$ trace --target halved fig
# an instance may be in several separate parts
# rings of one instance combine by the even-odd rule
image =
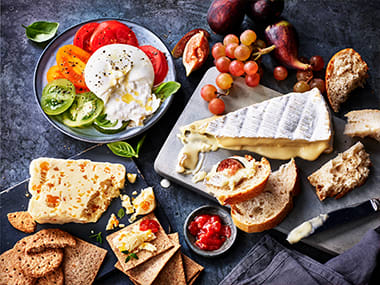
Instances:
[[[191,37],[200,32],[203,32],[206,38],[209,39],[210,37],[210,36],[209,32],[203,29],[199,28],[195,29],[194,29],[185,34],[178,42],[175,46],[172,51],[172,54],[174,58],[178,58],[182,56],[184,52],[185,47],[187,43],[190,39]]]
[[[201,67],[206,60],[209,53],[209,44],[207,39],[203,31],[201,31],[190,38],[185,47],[183,55],[183,64],[186,70],[186,76],[190,76],[191,72]]]

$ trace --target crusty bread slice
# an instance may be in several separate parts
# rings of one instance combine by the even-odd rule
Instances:
[[[236,185],[232,186],[228,184],[224,186],[216,186],[210,183],[210,179],[209,182],[207,177],[220,175],[220,172],[213,171],[206,177],[205,181],[206,187],[208,192],[215,196],[222,205],[238,203],[252,198],[260,194],[263,190],[271,173],[271,169],[269,161],[265,158],[262,158],[261,161],[255,161],[251,156],[249,161],[241,157],[235,157],[236,159],[239,158],[239,160],[246,160],[245,167],[241,170],[239,170],[228,178],[233,180],[233,176],[241,175],[239,172],[249,170],[250,177],[246,178],[240,176],[238,181]]]
[[[345,126],[344,134],[353,137],[355,136],[362,137],[370,136],[380,142],[380,110],[370,109],[364,109],[366,110],[351,111],[344,116],[347,117],[347,123]]]
[[[337,155],[338,156],[324,164],[323,166],[308,177],[309,182],[316,188],[316,193],[319,199],[322,201],[327,197],[335,197],[337,199],[343,197],[348,192],[364,183],[368,177],[371,163],[369,156],[366,152],[362,143],[358,141],[356,144],[344,152]]]
[[[327,66],[325,78],[327,95],[331,106],[334,111],[338,113],[341,104],[347,100],[349,93],[359,86],[363,86],[364,82],[367,77],[368,66],[358,53],[354,50],[350,48],[346,48],[336,53],[330,60]]]
[[[264,191],[254,198],[243,202],[231,205],[231,214],[234,224],[243,231],[250,233],[255,232],[259,232],[273,228],[281,222],[286,216],[293,206],[293,197],[299,193],[299,184],[298,171],[294,159],[291,159],[291,161],[283,165],[275,172],[270,175]]]

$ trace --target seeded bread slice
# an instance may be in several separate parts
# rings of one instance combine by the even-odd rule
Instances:
[[[380,142],[380,110],[364,109],[366,110],[351,111],[344,116],[347,117],[347,123],[345,126],[344,134],[353,137],[355,136],[362,137],[370,136]]]
[[[369,168],[371,164],[369,156],[366,152],[362,143],[358,142],[350,148],[325,164],[323,166],[308,177],[309,182],[316,188],[316,193],[319,199],[322,201],[327,197],[335,197],[337,199],[343,197],[348,192],[365,183],[370,171]]]
[[[267,183],[262,193],[252,199],[239,203],[231,205],[231,213],[232,219],[235,225],[242,230],[249,233],[256,232],[260,232],[274,227],[280,223],[286,216],[293,206],[293,197],[299,193],[299,186],[298,171],[294,159],[291,159],[291,161],[283,165],[275,172],[270,175]]]
[[[252,168],[255,167],[255,175],[249,178],[243,178],[232,190],[229,184],[222,187],[215,186],[206,181],[206,187],[208,192],[215,196],[222,205],[238,203],[252,198],[260,194],[263,190],[266,184],[268,179],[271,172],[271,168],[270,164],[268,160],[262,157],[261,161],[254,161]],[[215,172],[214,175],[218,175],[218,172]],[[250,167],[248,165],[245,167]]]
[[[368,66],[358,53],[354,50],[350,48],[346,48],[336,53],[330,60],[327,66],[325,78],[327,95],[331,106],[334,111],[338,113],[341,103],[346,101],[350,93],[359,86],[363,86],[364,82],[367,77]]]

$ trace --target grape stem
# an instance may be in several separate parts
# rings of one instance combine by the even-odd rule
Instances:
[[[216,92],[217,96],[217,98],[221,98],[220,97],[229,95],[230,93],[231,88],[223,91],[226,91],[224,92],[226,93]]]
[[[257,52],[256,52],[251,55],[255,57],[254,58],[255,61],[259,59],[262,55],[267,54],[274,50],[277,47],[274,45],[271,45],[271,46],[261,49],[260,47]]]

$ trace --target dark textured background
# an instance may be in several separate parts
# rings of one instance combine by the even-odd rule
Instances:
[[[48,123],[38,109],[34,97],[32,86],[34,69],[43,47],[27,40],[22,24],[27,25],[39,20],[55,21],[60,23],[58,34],[80,22],[101,17],[121,17],[147,27],[159,35],[170,48],[189,30],[199,27],[209,29],[206,19],[207,10],[211,1],[186,0],[180,1],[116,1],[112,0],[104,1],[18,1],[2,0],[1,5],[1,110],[0,118],[1,130],[1,142],[0,189],[3,190],[28,178],[28,166],[32,159],[42,156],[67,158],[91,146],[91,144],[80,142],[62,134]],[[380,78],[380,1],[322,1],[318,0],[304,1],[286,1],[283,17],[289,20],[298,31],[300,42],[300,55],[306,56],[321,55],[327,61],[337,51],[346,47],[351,47],[358,51],[370,67],[370,76],[364,89],[357,90],[347,103],[343,105],[340,116],[350,109],[379,108]],[[182,85],[166,115],[148,132],[141,156],[136,162],[149,184],[155,186],[162,201],[167,201],[165,207],[168,217],[179,225],[193,208],[209,202],[209,201],[175,185],[166,190],[159,187],[160,177],[153,171],[153,162],[168,134],[205,71],[213,64],[210,56],[207,63],[198,71],[186,79],[181,60],[176,60],[177,79]],[[250,247],[236,247],[227,255],[220,259],[209,260],[190,255],[207,268],[199,282],[203,284],[213,284],[220,280],[238,261]],[[285,93],[289,92],[296,81],[295,72],[291,72],[289,78],[283,82],[277,82],[273,79],[272,72],[275,62],[267,55],[264,60],[265,72],[262,84]],[[327,260],[330,256],[302,245],[298,245],[294,247],[321,261]],[[108,284],[117,280],[127,280],[120,273],[103,282]],[[249,242],[251,245],[260,238],[261,234],[250,235]],[[241,28],[255,27],[247,18]],[[220,41],[222,37],[212,34],[211,44]],[[271,230],[271,234],[282,240],[284,236]],[[247,240],[247,235],[239,233],[239,238]],[[178,225],[175,230],[182,232],[182,228]],[[183,249],[190,254],[185,244]],[[135,144],[138,138],[130,141]]]

